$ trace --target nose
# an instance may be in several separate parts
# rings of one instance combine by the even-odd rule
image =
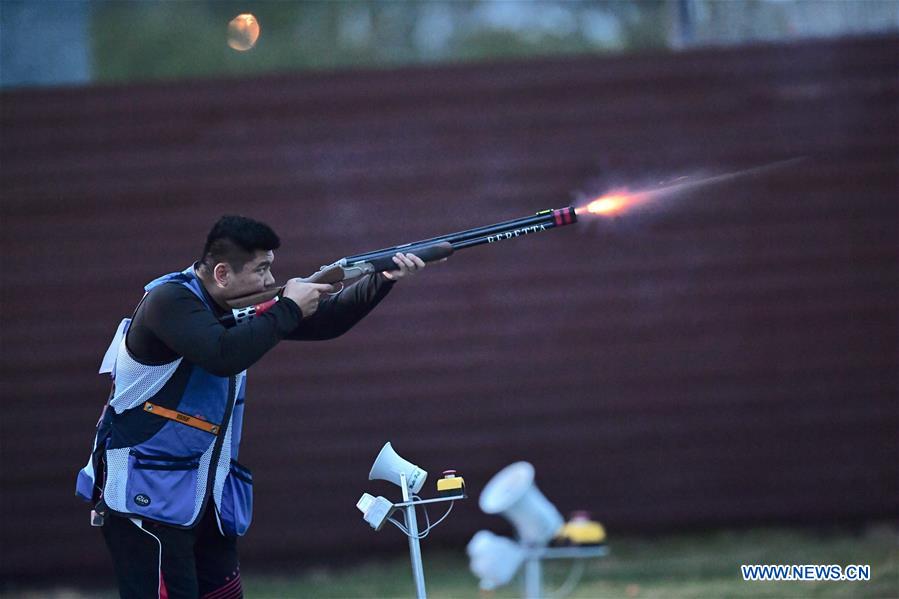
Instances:
[[[271,285],[274,284],[275,278],[274,280],[273,272],[269,271],[266,276],[264,282],[266,287]]]

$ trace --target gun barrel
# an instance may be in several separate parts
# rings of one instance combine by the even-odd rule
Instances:
[[[545,210],[531,216],[474,228],[454,233],[347,257],[343,260],[349,265],[380,259],[386,256],[391,256],[398,252],[415,253],[415,249],[442,243],[448,243],[456,250],[513,238],[575,223],[578,219],[574,208],[567,207],[561,209]]]

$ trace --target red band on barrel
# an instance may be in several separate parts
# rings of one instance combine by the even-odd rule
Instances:
[[[566,208],[564,209],[559,209],[553,210],[553,215],[556,226],[562,226],[571,224],[575,222],[574,216],[573,216],[571,208]]]

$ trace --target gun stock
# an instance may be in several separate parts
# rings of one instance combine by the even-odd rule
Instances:
[[[258,305],[280,296],[285,286],[272,286],[258,293],[232,299],[227,302],[232,309],[240,309]],[[310,283],[331,284],[342,281],[346,278],[342,267],[334,265],[330,265],[314,273],[310,276],[299,280]]]

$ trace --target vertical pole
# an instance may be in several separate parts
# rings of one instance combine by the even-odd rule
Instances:
[[[417,599],[426,599],[426,593],[422,560],[418,535],[419,533],[414,505],[410,505],[405,508],[405,513],[406,527],[409,533],[409,543],[411,559]],[[411,503],[411,495],[405,473],[400,473],[400,478],[403,502]]]
[[[541,561],[539,555],[536,551],[530,550],[526,559],[524,577],[524,595],[525,599],[540,599],[542,596],[542,580]]]

